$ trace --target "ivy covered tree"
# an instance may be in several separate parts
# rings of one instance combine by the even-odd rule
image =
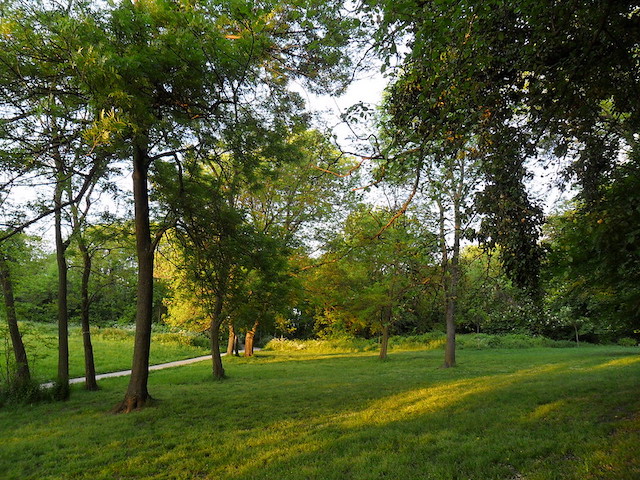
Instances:
[[[637,7],[631,2],[551,2],[497,0],[489,2],[469,1],[451,3],[441,2],[365,2],[364,14],[379,15],[382,21],[377,37],[380,50],[388,56],[394,53],[399,36],[389,32],[404,34],[409,48],[403,60],[403,75],[412,86],[403,104],[412,105],[414,113],[431,112],[430,127],[442,138],[449,132],[460,134],[475,133],[484,156],[484,170],[487,187],[478,205],[485,215],[484,234],[490,244],[500,244],[503,262],[514,282],[535,294],[539,289],[539,266],[542,253],[537,242],[542,218],[539,208],[528,198],[524,185],[527,175],[524,160],[538,153],[538,148],[552,149],[555,155],[570,155],[573,160],[571,171],[577,176],[585,197],[593,198],[616,166],[617,157],[627,149],[636,150],[637,112],[637,65],[634,60],[638,30]]]

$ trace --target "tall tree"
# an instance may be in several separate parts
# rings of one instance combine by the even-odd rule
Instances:
[[[93,76],[90,87],[99,104],[111,108],[126,126],[122,131],[132,154],[134,166],[134,196],[138,245],[139,285],[133,372],[127,393],[120,409],[125,412],[144,405],[149,397],[147,387],[151,315],[153,252],[156,242],[150,238],[147,179],[149,166],[164,154],[159,150],[161,145],[171,146],[172,155],[184,149],[181,135],[191,128],[191,138],[197,138],[200,128],[216,134],[235,127],[242,116],[239,100],[243,99],[245,109],[265,85],[283,87],[289,74],[317,77],[318,85],[334,83],[316,75],[318,65],[333,68],[343,65],[347,57],[340,55],[339,48],[347,39],[342,28],[348,26],[347,21],[339,17],[340,4],[311,1],[293,2],[283,9],[281,4],[260,5],[199,3],[181,5],[148,1],[124,3],[110,12],[109,34],[97,50],[80,54],[77,63],[89,77],[96,57],[95,51],[102,49],[117,75],[111,75],[108,69]],[[172,122],[173,134],[166,135],[167,125]],[[249,140],[236,136],[237,143]],[[314,18],[315,29],[307,19]]]
[[[341,48],[349,39],[349,31],[358,21],[343,15],[342,2],[322,2],[318,0],[301,0],[247,4],[240,2],[164,2],[152,0],[126,1],[117,4],[71,2],[67,4],[18,2],[26,10],[38,11],[44,15],[54,14],[59,21],[54,24],[41,24],[40,33],[47,51],[55,54],[57,65],[64,67],[79,98],[88,100],[96,121],[85,132],[85,138],[95,146],[110,144],[122,155],[132,159],[135,222],[139,271],[135,345],[131,381],[119,410],[128,411],[143,406],[149,397],[147,386],[153,287],[153,251],[159,237],[152,229],[149,219],[149,171],[159,158],[179,158],[186,150],[197,150],[203,132],[207,132],[204,149],[210,148],[216,136],[224,136],[229,145],[234,127],[247,118],[244,113],[268,89],[285,89],[288,79],[295,76],[307,78],[317,91],[341,85],[349,77],[345,68],[350,56],[342,54]],[[12,29],[19,24],[21,14],[15,14],[10,21],[3,21],[2,28],[11,32],[2,39],[10,44],[15,40]],[[11,73],[15,73],[14,57],[22,58],[21,48],[13,48],[3,58]],[[50,77],[26,64],[36,78]],[[17,108],[9,112],[20,120],[23,113]],[[252,140],[235,135],[236,144]],[[51,213],[60,209],[68,200],[46,211]],[[319,70],[330,71],[330,75],[319,75]],[[280,113],[274,103],[275,118]]]
[[[68,10],[65,6],[23,2],[16,2],[8,12],[5,25],[8,34],[3,37],[3,46],[6,50],[2,59],[2,98],[5,115],[3,126],[6,152],[16,153],[23,170],[48,180],[52,186],[52,202],[41,207],[42,213],[36,215],[36,219],[53,212],[58,271],[58,375],[56,396],[67,399],[69,374],[67,283],[67,262],[65,256],[70,240],[70,234],[65,238],[63,208],[80,200],[94,180],[97,170],[92,153],[84,142],[81,134],[88,122],[87,104],[73,78],[73,71],[59,45],[77,46],[79,38],[76,31],[69,27],[67,18]],[[13,232],[19,231],[24,225],[13,226]],[[70,188],[75,183],[78,190]]]
[[[381,336],[380,359],[386,359],[388,350],[389,335],[399,323],[399,319],[406,315],[415,298],[424,294],[426,279],[432,275],[436,246],[435,236],[426,230],[416,217],[409,215],[400,218],[381,232],[394,212],[393,208],[376,208],[364,204],[358,206],[348,217],[342,230],[336,237],[311,278],[305,280],[309,296],[314,297],[317,307],[316,320],[321,334],[332,335],[376,334]]]
[[[379,164],[379,173],[388,182],[402,182],[411,183],[410,192],[405,202],[390,222],[404,213],[412,202],[420,205],[428,217],[430,212],[437,212],[437,220],[434,226],[438,232],[443,280],[445,322],[447,334],[444,367],[455,366],[455,338],[460,278],[460,252],[463,239],[470,236],[469,231],[475,215],[473,200],[479,188],[479,173],[482,163],[477,137],[473,131],[455,129],[455,121],[466,114],[459,101],[449,100],[444,92],[434,104],[421,104],[424,91],[434,87],[432,80],[421,76],[421,66],[408,62],[407,69],[388,89],[389,93],[385,101],[386,111],[381,120],[381,132],[386,145]]]
[[[207,168],[196,162],[188,164],[181,181],[182,190],[172,202],[178,213],[175,231],[175,239],[179,245],[182,264],[188,281],[193,287],[201,303],[203,312],[208,321],[211,342],[213,377],[219,379],[224,378],[225,374],[221,359],[220,340],[220,328],[229,314],[228,303],[243,290],[246,278],[258,265],[261,256],[268,256],[271,252],[264,251],[261,243],[267,239],[244,221],[242,211],[236,208],[237,193],[233,185],[225,182],[224,161],[211,168]]]

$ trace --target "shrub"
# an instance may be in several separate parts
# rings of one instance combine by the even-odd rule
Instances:
[[[559,348],[576,347],[574,342],[553,340],[543,337],[520,334],[495,335],[480,333],[476,334],[464,334],[456,336],[456,344],[458,349],[491,349],[495,348],[516,349],[521,349],[539,347],[550,347]],[[340,337],[328,339],[300,341],[283,339],[272,339],[265,346],[265,350],[282,351],[304,351],[312,353],[324,353],[343,352],[347,353],[358,352],[374,351],[380,348],[378,339],[365,339],[350,337]],[[431,332],[422,335],[400,336],[392,336],[389,340],[389,349],[394,350],[431,350],[444,348],[446,337],[442,332]]]
[[[478,333],[476,334],[472,334],[458,335],[456,339],[456,345],[458,349],[482,349],[497,348],[502,347],[501,336]]]
[[[446,336],[440,332],[430,332],[421,335],[399,336],[394,336],[389,339],[389,346],[392,348],[398,348],[406,350],[424,350],[422,349],[433,350],[443,347],[446,341]]]
[[[31,404],[48,398],[47,391],[43,389],[39,383],[33,380],[29,381],[20,380],[13,375],[7,378],[3,378],[0,384],[0,407],[5,405],[26,404]]]
[[[156,333],[152,334],[152,342],[168,345],[175,345],[197,347],[208,348],[210,344],[209,338],[202,334],[190,332],[164,332],[160,333]]]
[[[542,336],[542,345],[540,345],[544,347],[557,348],[574,348],[577,346],[576,342],[568,340],[558,340],[550,339]],[[586,342],[581,342],[581,345],[586,345]]]
[[[265,350],[278,351],[294,351],[305,350],[306,346],[305,342],[280,338],[272,338],[264,347]]]
[[[638,342],[634,339],[629,337],[624,337],[619,339],[617,343],[619,346],[628,347],[633,347],[638,346]]]
[[[134,330],[122,328],[105,327],[107,328],[97,329],[96,336],[100,337],[106,340],[126,340],[134,337]]]
[[[521,349],[537,347],[542,347],[542,337],[538,337],[521,334],[507,334],[500,337],[500,348],[517,349]]]

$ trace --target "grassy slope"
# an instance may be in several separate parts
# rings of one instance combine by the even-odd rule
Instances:
[[[25,324],[21,327],[29,358],[30,366],[33,377],[41,381],[47,381],[54,380],[57,374],[57,327],[52,324]],[[100,334],[98,329],[93,335],[92,342],[97,373],[105,373],[130,369],[133,355],[133,332],[128,332],[123,330],[107,329],[112,335]],[[156,364],[199,356],[208,354],[211,350],[173,343],[152,342],[150,364]],[[84,376],[84,356],[80,327],[71,327],[70,332],[69,344],[70,356],[70,374],[71,378]],[[4,373],[6,355],[4,345],[0,342],[0,367]],[[113,333],[119,334],[114,337]]]
[[[222,382],[211,381],[209,362],[150,374],[150,391],[159,400],[155,406],[127,415],[114,416],[106,412],[121,399],[127,379],[105,380],[99,393],[89,393],[75,387],[70,402],[0,410],[0,479],[56,478],[122,479],[379,479],[630,479],[640,478],[640,381],[640,357],[636,348],[598,347],[586,349],[551,349],[460,351],[457,369],[440,370],[442,351],[394,353],[389,362],[379,362],[372,353],[320,355],[261,352],[255,359],[230,359],[225,362],[231,378]]]

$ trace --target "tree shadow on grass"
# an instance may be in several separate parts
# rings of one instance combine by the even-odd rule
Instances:
[[[617,448],[609,435],[612,423],[602,421],[601,414],[616,407],[632,411],[640,407],[637,368],[628,376],[623,365],[610,365],[606,375],[594,379],[594,372],[570,372],[563,368],[521,372],[495,377],[483,377],[398,393],[370,401],[364,409],[350,409],[291,422],[285,425],[274,424],[265,429],[276,434],[266,435],[255,432],[243,451],[226,459],[225,465],[236,465],[235,473],[224,470],[218,473],[236,479],[303,478],[329,479],[336,478],[370,479],[377,478],[470,478],[475,479],[510,478],[585,478],[585,461],[591,462],[598,451]],[[638,478],[623,476],[630,472],[638,473],[638,462],[625,444],[627,455],[616,463],[604,464],[610,476],[592,478]]]

